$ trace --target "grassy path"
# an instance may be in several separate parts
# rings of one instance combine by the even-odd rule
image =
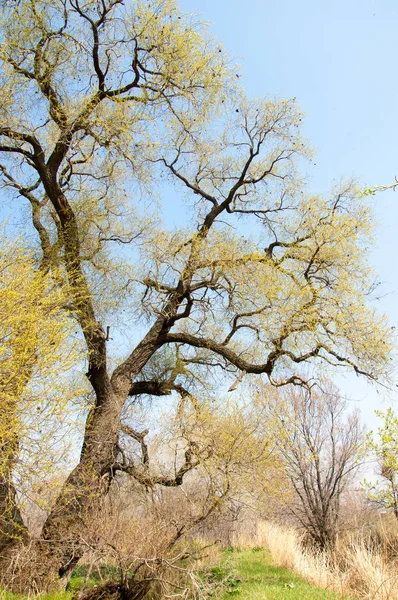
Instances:
[[[292,572],[272,565],[269,553],[262,549],[256,550],[226,552],[220,570],[219,577],[224,573],[227,577],[227,591],[224,596],[224,600],[345,600],[349,600],[349,597],[331,591],[317,588],[308,583]]]

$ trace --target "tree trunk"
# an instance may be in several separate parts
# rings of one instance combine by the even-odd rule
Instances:
[[[17,494],[12,477],[15,460],[19,450],[19,439],[17,431],[7,429],[6,423],[2,421],[1,426],[6,433],[0,451],[0,583],[3,583],[4,574],[9,566],[16,549],[20,548],[21,544],[26,544],[29,539],[29,533],[23,522],[22,516],[17,503]],[[15,405],[11,402],[12,406],[7,406],[3,416],[7,416],[7,410],[10,423],[15,415]]]
[[[101,324],[97,320],[88,285],[81,265],[79,232],[75,215],[57,182],[56,175],[44,163],[41,154],[37,159],[37,167],[47,193],[57,213],[62,227],[66,269],[72,292],[74,307],[87,345],[89,365],[87,376],[95,393],[96,401],[87,419],[82,451],[79,463],[69,476],[55,504],[44,525],[40,540],[35,543],[29,577],[26,565],[12,581],[11,589],[24,592],[31,591],[40,592],[55,589],[67,581],[78,561],[90,546],[87,540],[92,534],[95,539],[95,523],[100,517],[102,501],[107,493],[114,474],[114,466],[116,462],[121,413],[135,378],[160,345],[159,338],[161,331],[170,329],[171,323],[165,328],[165,324],[176,312],[181,300],[179,296],[173,297],[164,309],[164,314],[159,316],[146,335],[122,364],[118,367],[110,378],[107,368],[106,339]]]
[[[117,446],[120,424],[120,414],[125,400],[110,393],[106,401],[92,409],[88,419],[80,462],[69,476],[57,501],[46,521],[43,528],[40,545],[41,551],[53,564],[54,572],[60,577],[66,579],[82,556],[89,548],[87,539],[95,537],[96,523],[101,517],[102,502],[108,491],[113,475],[113,467],[116,461]]]
[[[102,499],[107,495],[113,474],[113,466],[116,460],[117,444],[119,431],[120,415],[124,400],[105,389],[101,399],[91,411],[87,421],[83,447],[79,463],[69,476],[59,496],[44,525],[40,539],[31,545],[29,563],[11,570],[8,586],[16,592],[49,591],[65,587],[74,568],[81,557],[89,548],[89,540],[95,539],[96,523],[101,517]]]
[[[18,440],[13,440],[1,448],[0,453],[2,459],[2,463],[0,471],[0,559],[8,555],[9,550],[20,540],[26,540],[29,536],[17,504],[16,490],[12,481],[12,470],[14,465],[16,452],[18,449]]]

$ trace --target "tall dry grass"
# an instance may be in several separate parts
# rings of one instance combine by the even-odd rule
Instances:
[[[347,536],[340,540],[333,554],[317,551],[304,546],[302,537],[298,531],[291,527],[282,526],[274,523],[264,521],[258,523],[256,535],[249,538],[243,534],[235,536],[234,542],[237,546],[246,548],[260,546],[268,548],[274,564],[294,571],[310,582],[319,587],[332,589],[342,594],[367,600],[398,600],[398,560],[393,556],[387,554],[382,543],[374,543],[374,539],[364,536]]]
[[[271,554],[273,562],[278,566],[293,570],[299,574],[304,578],[317,586],[326,588],[331,587],[335,588],[334,570],[327,554],[308,549],[303,547],[301,535],[294,528],[283,526],[274,523],[266,522],[260,522],[258,526],[258,541],[260,545],[268,548]]]

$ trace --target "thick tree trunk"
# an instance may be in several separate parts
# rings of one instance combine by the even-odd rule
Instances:
[[[101,517],[102,502],[109,489],[113,474],[113,467],[116,461],[117,446],[120,424],[120,414],[125,400],[109,392],[100,405],[93,408],[88,418],[85,437],[80,462],[68,478],[56,503],[44,525],[39,546],[40,553],[52,567],[52,579],[59,577],[67,580],[81,556],[88,550],[89,540],[95,538],[95,524]],[[40,590],[46,587],[48,578],[48,570],[41,574],[40,580],[36,577],[36,584]]]
[[[40,540],[34,546],[34,555],[29,568],[31,574],[27,577],[27,568],[22,569],[21,576],[13,579],[12,588],[18,591],[46,591],[58,587],[61,581],[67,581],[74,567],[88,548],[87,539],[100,515],[102,502],[108,491],[114,473],[122,409],[137,375],[161,344],[159,340],[160,334],[168,331],[182,299],[178,296],[173,296],[146,335],[129,356],[115,371],[111,379],[107,370],[106,337],[101,325],[97,320],[88,285],[81,265],[79,232],[76,217],[57,181],[56,175],[57,165],[52,165],[56,151],[45,165],[43,152],[36,154],[36,165],[45,189],[58,216],[63,234],[65,263],[75,311],[87,344],[89,366],[87,376],[95,392],[96,400],[87,420],[82,451],[79,463],[69,476],[53,509],[45,522]],[[58,148],[62,155],[64,141]]]
[[[20,573],[15,573],[8,587],[18,592],[45,592],[65,587],[72,572],[78,561],[89,548],[88,542],[95,547],[96,524],[101,518],[102,503],[108,492],[114,473],[118,450],[118,442],[122,409],[137,375],[159,346],[159,336],[165,320],[161,316],[138,345],[123,365],[117,368],[110,380],[106,368],[106,356],[103,339],[98,340],[98,345],[103,345],[102,360],[97,362],[92,361],[88,375],[96,395],[96,401],[88,416],[81,455],[79,463],[68,477],[59,496],[44,525],[41,537],[31,548],[31,556]],[[142,596],[135,592],[130,597],[139,600]]]
[[[14,547],[7,558],[8,566],[4,571],[9,573],[8,587],[18,592],[49,591],[65,586],[73,569],[88,547],[88,540],[95,537],[95,523],[100,517],[103,499],[107,494],[113,473],[112,468],[115,463],[121,410],[125,401],[112,393],[111,389],[104,389],[100,400],[92,410],[88,418],[80,462],[67,479],[54,507],[45,522],[40,540],[32,543],[24,561],[18,560],[17,555],[21,551],[21,547]],[[27,553],[27,547],[22,550]]]

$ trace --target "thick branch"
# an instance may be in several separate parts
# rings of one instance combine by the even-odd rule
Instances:
[[[174,388],[172,381],[160,381],[152,380],[150,381],[137,381],[132,384],[129,392],[129,396],[145,395],[158,396],[170,395]]]
[[[271,374],[273,365],[270,361],[260,364],[251,363],[247,361],[230,349],[226,347],[221,343],[217,343],[213,339],[207,338],[200,338],[187,333],[169,333],[160,340],[164,343],[180,343],[189,345],[198,348],[205,348],[221,356],[240,369],[250,373],[260,374],[262,373]]]
[[[35,157],[38,157],[44,158],[44,152],[37,138],[33,135],[17,131],[14,130],[8,127],[0,127],[0,136],[4,136],[11,140],[13,140],[29,144],[32,148],[33,152],[29,152],[22,148],[4,145],[0,145],[0,151],[9,152],[16,152],[20,153],[24,155],[32,161]]]
[[[187,473],[198,466],[201,462],[200,457],[197,456],[197,447],[195,443],[191,442],[188,448],[185,452],[185,460],[182,466],[179,468],[174,477],[163,476],[151,474],[147,467],[147,463],[140,467],[133,464],[125,465],[117,463],[113,466],[113,470],[124,472],[130,475],[140,483],[148,487],[153,487],[156,485],[160,485],[164,487],[178,487],[183,483],[183,479],[186,474]]]

